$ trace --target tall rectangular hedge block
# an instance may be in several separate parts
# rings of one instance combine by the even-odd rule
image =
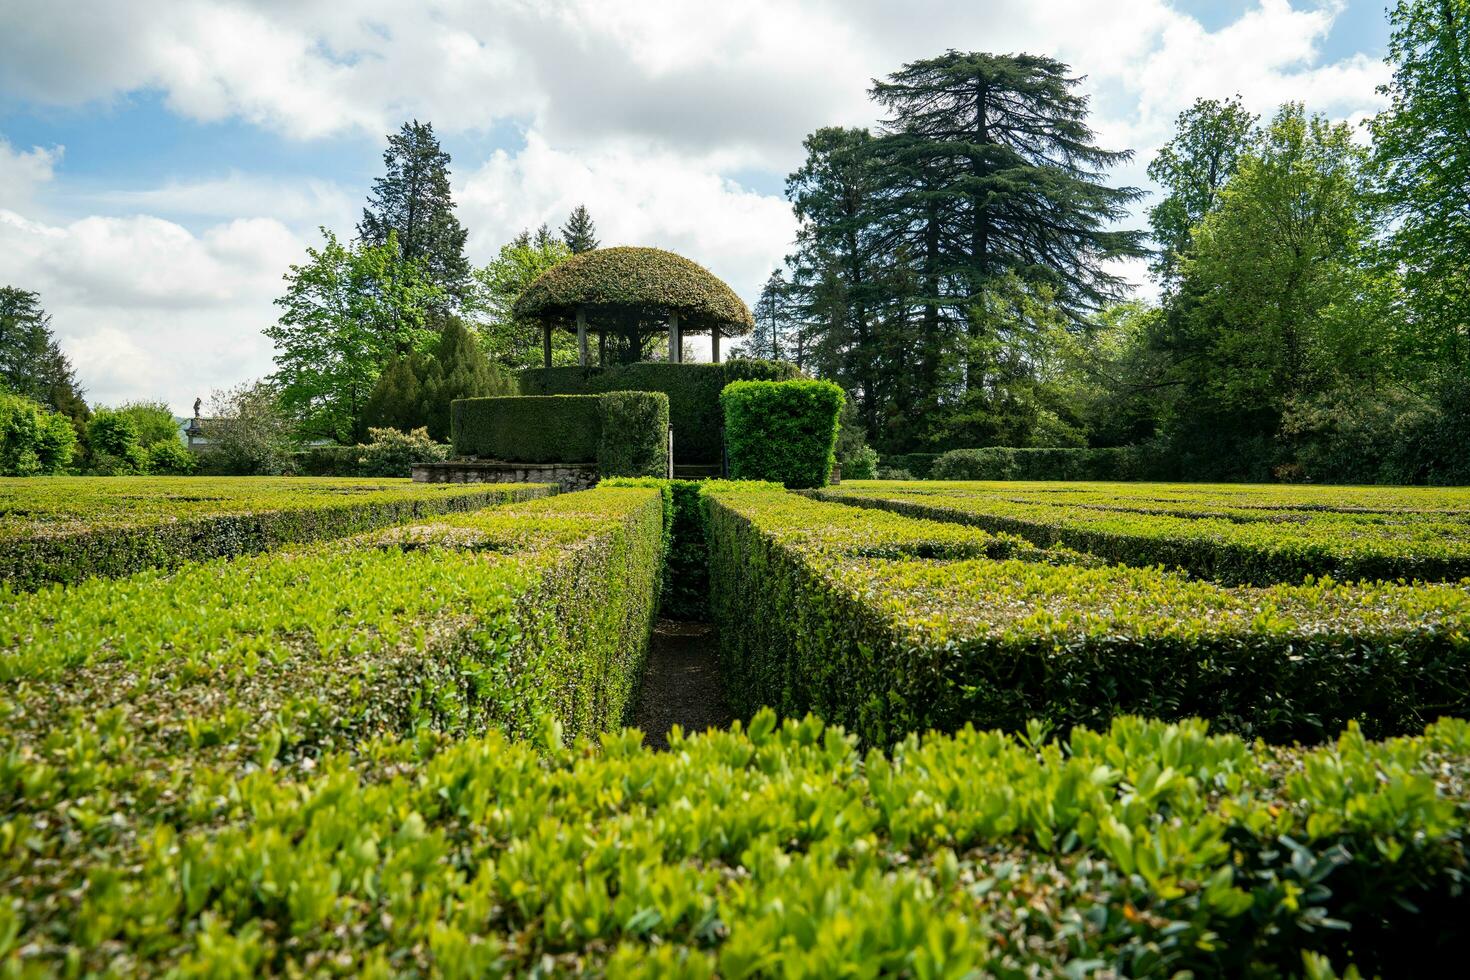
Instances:
[[[799,380],[782,382],[744,381],[730,383],[722,393],[730,476],[737,480],[761,480],[781,483],[790,488],[811,488],[827,485],[835,460],[835,447],[844,397],[840,387],[828,381]]]
[[[521,393],[530,396],[598,394],[615,391],[663,392],[669,399],[670,420],[674,428],[676,460],[684,464],[719,464],[723,454],[721,392],[732,381],[749,380],[785,381],[801,377],[797,366],[784,362],[738,359],[718,364],[646,362],[602,368],[581,366],[526,370],[519,375]]]
[[[455,400],[451,407],[454,454],[512,462],[543,463],[597,463],[602,476],[667,476],[668,457],[669,399],[660,392],[625,391],[596,395],[513,396]]]
[[[522,396],[458,399],[451,404],[452,442],[455,456],[473,456],[513,462],[591,462],[597,459],[601,430],[599,404],[595,396]]]

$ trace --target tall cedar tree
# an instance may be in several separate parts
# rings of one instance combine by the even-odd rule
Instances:
[[[77,384],[73,367],[56,340],[50,328],[50,317],[42,307],[37,293],[10,286],[0,287],[0,387],[52,408],[71,419],[79,427],[90,414],[84,399],[84,393]]]
[[[442,150],[430,123],[406,122],[397,135],[390,135],[383,158],[387,173],[376,180],[357,231],[361,240],[370,245],[383,245],[394,232],[404,261],[421,263],[431,281],[455,302],[463,298],[471,269],[464,253],[467,232],[455,215],[449,180],[450,155]]]
[[[1470,0],[1401,0],[1390,14],[1392,29],[1388,61],[1395,68],[1391,82],[1379,90],[1389,98],[1389,107],[1372,121],[1379,187],[1396,221],[1389,239],[1389,258],[1402,268],[1421,337],[1419,356],[1444,367],[1447,378],[1462,379],[1470,362]]]
[[[579,204],[572,212],[561,230],[562,239],[574,255],[596,249],[599,244],[594,223],[584,205]]]
[[[803,166],[788,177],[786,191],[799,223],[796,254],[791,257],[790,310],[794,319],[809,326],[822,348],[813,367],[856,395],[863,421],[870,432],[876,431],[884,377],[879,361],[874,312],[882,297],[878,267],[884,258],[885,245],[872,205],[879,182],[872,136],[866,129],[826,127],[813,132],[803,143],[808,155]],[[813,344],[804,343],[804,360]]]
[[[1074,91],[1080,82],[1060,60],[1027,54],[1002,56],[951,51],[935,58],[914,62],[874,84],[869,94],[889,112],[880,146],[895,234],[918,259],[925,309],[923,327],[928,357],[947,316],[963,322],[970,337],[963,380],[970,391],[986,387],[996,357],[986,354],[1000,326],[985,314],[984,292],[1000,277],[1010,274],[1050,289],[1054,303],[1077,320],[1122,296],[1126,281],[1106,269],[1107,260],[1145,255],[1140,232],[1111,228],[1143,192],[1102,183],[1106,170],[1131,158],[1131,151],[1109,151],[1097,147],[1087,121],[1088,99]],[[925,373],[936,368],[923,360]]]

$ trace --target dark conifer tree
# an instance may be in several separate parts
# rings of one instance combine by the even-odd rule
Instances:
[[[561,230],[562,238],[574,255],[596,249],[599,245],[594,223],[584,205],[579,204],[572,212]]]
[[[374,245],[386,244],[390,232],[396,232],[403,260],[422,262],[431,280],[455,300],[463,296],[469,277],[469,264],[463,252],[467,233],[455,215],[449,179],[450,155],[442,150],[430,123],[406,122],[398,133],[388,136],[388,146],[383,155],[386,173],[376,180],[357,231],[361,240]]]
[[[90,414],[70,361],[61,349],[50,328],[50,317],[41,306],[38,293],[9,286],[0,287],[0,386],[51,408],[69,417],[77,424],[84,423]]]

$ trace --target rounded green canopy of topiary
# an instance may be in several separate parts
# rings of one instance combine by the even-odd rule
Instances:
[[[525,291],[513,307],[514,316],[565,326],[574,325],[578,307],[584,308],[590,319],[609,314],[642,320],[678,312],[684,333],[717,329],[723,337],[742,336],[753,330],[754,322],[749,308],[727,284],[698,264],[674,253],[652,247],[614,247],[580,253],[541,274]]]

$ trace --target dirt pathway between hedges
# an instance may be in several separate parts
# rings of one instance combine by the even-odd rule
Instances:
[[[656,626],[644,675],[634,722],[645,734],[645,744],[654,749],[667,749],[666,736],[672,725],[678,724],[688,733],[702,732],[708,728],[728,728],[733,718],[727,707],[719,675],[717,635],[713,624],[660,620]]]

